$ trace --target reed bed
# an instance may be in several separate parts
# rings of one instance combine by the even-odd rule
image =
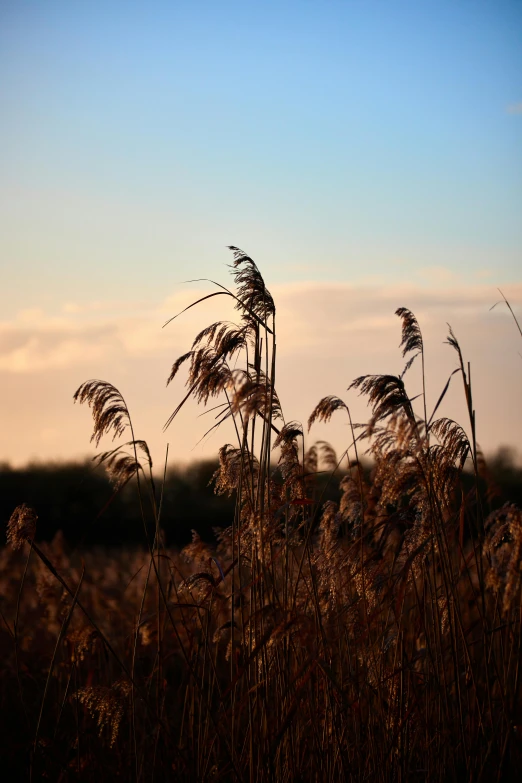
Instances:
[[[139,483],[144,550],[69,552],[59,535],[50,545],[37,544],[38,510],[22,506],[14,511],[7,532],[9,546],[1,552],[3,732],[5,767],[22,779],[160,781],[515,781],[522,770],[522,709],[520,700],[522,511],[510,503],[490,513],[482,487],[487,468],[477,445],[470,373],[455,334],[449,332],[447,349],[455,352],[457,367],[432,411],[426,407],[423,335],[414,314],[402,307],[398,312],[405,366],[402,374],[359,377],[349,388],[368,397],[372,416],[364,426],[353,422],[347,402],[332,396],[320,400],[307,425],[343,416],[351,433],[343,456],[321,441],[306,449],[302,426],[285,418],[276,390],[276,307],[253,260],[233,247],[234,290],[219,285],[210,295],[233,298],[238,323],[215,322],[198,334],[190,350],[173,363],[169,383],[188,366],[187,390],[167,425],[190,397],[216,407],[216,426],[231,420],[237,440],[220,448],[215,490],[235,497],[235,513],[227,529],[216,530],[214,542],[203,542],[196,533],[181,552],[168,550],[163,542],[161,488],[145,441],[137,439],[123,395],[107,381],[87,381],[74,397],[92,408],[95,443],[107,434],[131,440],[99,455],[118,489],[131,480]],[[469,415],[465,427],[437,415],[450,383],[461,383]],[[324,502],[316,477],[327,470],[336,482],[343,464],[341,503]],[[422,377],[423,393],[416,401],[409,397],[405,379],[417,371]],[[464,488],[463,471],[467,465],[474,474],[474,488]],[[363,457],[371,457],[371,475],[363,467]]]

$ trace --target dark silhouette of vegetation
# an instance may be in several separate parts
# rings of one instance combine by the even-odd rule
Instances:
[[[97,545],[116,546],[143,543],[143,524],[140,512],[135,482],[130,482],[116,494],[106,473],[89,461],[65,463],[30,464],[22,468],[13,468],[6,464],[0,465],[0,517],[4,530],[13,508],[24,502],[38,510],[37,540],[51,541],[59,529],[67,542],[72,547]],[[230,526],[234,512],[234,499],[215,493],[210,481],[219,464],[214,459],[195,462],[186,467],[172,467],[167,473],[163,496],[162,526],[169,546],[184,546],[190,539],[192,529],[196,529],[204,540],[214,541],[214,528]],[[492,511],[508,500],[522,506],[522,468],[513,449],[502,447],[487,460],[487,484],[484,478],[481,487],[486,504]],[[313,477],[314,492],[327,500],[338,502],[341,494],[339,484],[344,472],[340,470],[333,481],[327,473]],[[474,480],[471,474],[464,472],[463,485],[467,491],[473,491]],[[161,490],[162,480],[158,478],[158,494]],[[366,465],[365,472],[371,473],[370,466]]]
[[[38,510],[38,540],[50,541],[59,529],[70,546],[106,545],[111,546],[143,544],[143,527],[135,482],[130,482],[116,493],[105,471],[87,461],[82,463],[34,464],[21,468],[0,467],[0,510],[2,525],[6,525],[13,508],[25,502]],[[190,538],[192,528],[197,528],[203,536],[212,536],[212,527],[229,526],[234,510],[234,501],[228,497],[215,495],[209,482],[218,465],[211,460],[194,463],[186,468],[171,468],[167,474],[163,495],[163,528],[170,546],[185,545]]]

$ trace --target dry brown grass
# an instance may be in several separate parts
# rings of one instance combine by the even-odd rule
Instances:
[[[471,386],[460,346],[450,331],[469,413],[468,428],[436,415],[447,387],[433,412],[409,397],[404,378],[418,356],[424,392],[424,347],[420,327],[411,311],[400,308],[404,370],[400,376],[368,376],[356,379],[351,387],[368,396],[373,416],[364,428],[353,424],[347,403],[333,396],[322,399],[308,422],[346,415],[352,435],[344,456],[349,463],[340,504],[322,503],[313,476],[320,469],[335,471],[336,457],[326,443],[305,450],[302,427],[284,419],[275,388],[276,326],[275,305],[254,262],[234,247],[235,293],[221,286],[216,294],[234,297],[239,324],[217,323],[197,335],[191,350],[174,364],[169,381],[188,363],[187,393],[169,422],[191,395],[203,403],[220,397],[219,422],[232,419],[238,442],[222,447],[215,490],[236,497],[236,513],[228,529],[218,531],[212,546],[195,536],[180,554],[166,549],[161,536],[161,492],[155,487],[147,445],[134,437],[130,415],[122,395],[108,383],[90,380],[75,396],[93,407],[95,442],[108,433],[119,437],[130,427],[130,455],[122,446],[101,455],[117,487],[134,478],[139,482],[146,551],[68,553],[62,539],[40,547],[34,539],[35,514],[26,508],[16,510],[9,525],[8,540],[23,551],[2,550],[2,712],[11,717],[4,734],[6,766],[33,780],[240,781],[480,781],[520,779],[522,756],[522,711],[520,702],[522,513],[511,504],[486,517],[478,487],[484,461],[477,447]],[[462,470],[470,459],[478,482],[470,494],[463,491]],[[369,449],[374,465],[370,482],[361,467],[361,454]],[[270,460],[276,447],[277,471]]]

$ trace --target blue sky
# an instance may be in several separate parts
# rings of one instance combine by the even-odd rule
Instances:
[[[179,282],[195,276],[226,280],[227,244],[240,245],[257,260],[269,284],[353,284],[377,289],[391,285],[443,286],[464,292],[467,286],[490,286],[493,304],[497,287],[522,283],[522,3],[513,1],[443,0],[420,2],[326,0],[215,2],[100,2],[3,0],[0,6],[0,288],[2,295],[0,362],[15,389],[14,374],[30,363],[28,355],[44,356],[39,328],[49,331],[80,327],[56,325],[63,314],[113,312],[130,307],[149,313],[180,291]],[[89,316],[94,335],[102,327]],[[21,355],[23,338],[32,348]],[[490,290],[478,299],[488,303]]]
[[[496,284],[519,278],[522,241],[522,115],[507,109],[522,103],[522,6],[517,2],[219,2],[17,2],[2,3],[0,32],[3,120],[1,130],[4,283],[18,287],[28,276],[69,297],[80,283],[85,293],[102,285],[113,294],[121,284],[155,290],[194,273],[213,274],[227,259],[222,247],[230,242],[247,248],[271,280],[317,277],[348,280],[369,274],[409,277],[413,268],[444,265],[470,274],[476,268],[493,270]]]

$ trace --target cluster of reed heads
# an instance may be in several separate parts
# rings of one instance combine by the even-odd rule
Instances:
[[[17,730],[31,779],[170,781],[484,781],[516,779],[522,765],[522,711],[520,698],[522,511],[509,503],[490,511],[485,461],[477,445],[470,373],[452,329],[447,340],[457,359],[453,382],[461,381],[469,415],[465,428],[437,414],[452,378],[448,379],[432,412],[426,406],[423,336],[414,314],[403,307],[397,311],[402,327],[403,374],[358,377],[349,387],[368,397],[372,417],[364,426],[353,422],[347,402],[333,396],[321,399],[307,424],[344,416],[351,436],[340,458],[324,441],[306,448],[302,425],[285,419],[276,390],[276,306],[254,261],[233,247],[234,291],[220,285],[211,295],[233,298],[239,323],[214,322],[197,335],[190,350],[173,364],[169,384],[188,365],[187,391],[168,424],[190,397],[205,405],[216,399],[216,425],[230,421],[237,440],[220,448],[214,490],[235,495],[235,513],[229,528],[217,530],[215,542],[203,542],[196,533],[181,553],[166,549],[162,532],[162,491],[145,441],[136,438],[127,404],[119,390],[103,380],[86,381],[74,396],[91,407],[94,421],[93,440],[130,433],[130,441],[99,455],[118,489],[131,480],[138,484],[147,551],[67,553],[62,541],[38,545],[36,512],[24,506],[14,511],[7,533],[13,548],[24,547],[24,559],[4,550],[4,573],[9,560],[14,603],[2,633],[9,635],[10,693],[20,716]],[[341,503],[324,502],[317,475],[327,472],[332,482],[341,479]],[[407,394],[405,375],[417,372],[422,376],[422,393],[416,401]],[[473,480],[463,481],[465,465]]]

